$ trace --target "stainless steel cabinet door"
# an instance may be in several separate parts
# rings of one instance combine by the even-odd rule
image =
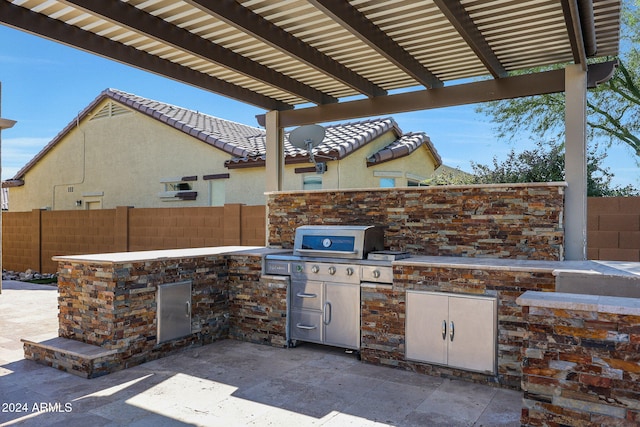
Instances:
[[[495,373],[496,358],[497,316],[497,302],[495,298],[460,295],[433,292],[407,291],[406,302],[405,354],[407,359],[430,363],[446,365],[457,368],[492,374]]]
[[[159,285],[157,295],[157,342],[159,343],[182,337],[191,334],[191,281],[184,281],[175,283]]]
[[[324,338],[325,344],[353,349],[360,349],[360,286],[352,284],[332,283],[325,283],[325,288],[326,296],[322,312],[324,328]]]
[[[449,306],[449,339],[448,364],[459,368],[489,373],[494,373],[495,369],[496,341],[495,331],[497,327],[495,307],[496,300],[492,298],[450,297]]]
[[[406,299],[406,330],[405,335],[406,359],[442,364],[447,364],[448,300],[448,295],[408,291]]]

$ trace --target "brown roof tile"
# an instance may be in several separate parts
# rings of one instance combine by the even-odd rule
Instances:
[[[106,89],[75,118],[24,167],[15,176],[12,180],[17,181],[23,179],[26,172],[30,169],[70,131],[106,98],[111,99],[158,120],[229,154],[233,157],[225,162],[226,167],[259,166],[264,164],[266,151],[266,132],[262,129],[219,118],[195,111],[142,97],[115,89]],[[425,132],[403,134],[393,118],[378,118],[354,122],[325,126],[326,134],[324,140],[314,150],[314,155],[325,156],[340,160],[389,131],[393,131],[398,139],[367,159],[367,164],[372,165],[407,155],[424,144],[429,148],[437,162],[436,168],[442,161]],[[286,133],[284,145],[286,162],[305,162],[308,158],[308,151],[297,148],[290,144]]]

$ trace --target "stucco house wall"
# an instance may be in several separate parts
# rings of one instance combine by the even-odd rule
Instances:
[[[265,172],[263,146],[264,130],[224,120],[117,91],[107,89],[11,180],[3,183],[10,191],[10,211],[112,209],[122,205],[141,208],[220,206],[231,203],[265,205]],[[306,153],[286,143],[286,164],[284,172],[284,190],[355,188],[379,188],[382,178],[398,187],[415,184],[431,175],[442,162],[425,134],[414,134],[400,144],[401,151],[387,150],[384,160],[372,160],[374,156],[404,137],[392,118],[333,126],[327,143],[317,160],[327,162],[327,172],[317,175]],[[321,155],[338,159],[329,160]]]
[[[222,165],[229,155],[185,134],[143,114],[130,111],[116,116],[85,120],[72,130],[40,161],[35,164],[24,177],[25,185],[10,188],[11,200],[10,211],[23,211],[38,208],[49,208],[53,210],[86,209],[95,207],[107,209],[130,205],[140,207],[210,206],[209,182],[202,179],[204,175],[230,172]],[[199,192],[196,200],[183,201],[171,198],[177,201],[163,201],[159,194],[165,191],[165,184],[161,182],[164,178],[197,176],[198,180],[191,182],[193,190]],[[244,195],[243,202],[248,204],[265,203],[256,196],[263,191],[254,191]],[[82,205],[77,206],[77,200],[82,200]]]

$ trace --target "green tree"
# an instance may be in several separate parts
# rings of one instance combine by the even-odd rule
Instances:
[[[431,177],[421,182],[421,184],[427,186],[450,185],[463,185],[472,184],[476,182],[475,176],[460,170],[443,165],[437,169]]]
[[[512,149],[504,162],[499,162],[495,156],[492,165],[484,165],[472,162],[472,166],[475,177],[475,183],[507,183],[564,181],[564,153],[563,146],[559,144],[549,143],[544,144],[539,142],[534,149],[517,153]],[[611,182],[613,175],[608,169],[602,167],[602,161],[606,155],[597,152],[597,146],[588,153],[587,172],[587,195],[592,197],[640,195],[632,186],[622,187],[612,187]]]
[[[618,59],[619,65],[612,79],[588,92],[587,117],[589,137],[604,137],[609,143],[620,142],[628,145],[640,161],[640,50],[637,42],[640,38],[640,0],[623,0],[622,7],[621,55]],[[563,139],[564,127],[564,93],[560,93],[485,103],[480,105],[476,110],[491,117],[496,126],[498,137],[511,139],[527,131],[541,138]]]

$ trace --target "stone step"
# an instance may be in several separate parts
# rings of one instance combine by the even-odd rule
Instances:
[[[117,350],[110,350],[97,346],[66,338],[58,337],[36,343],[27,339],[21,339],[24,345],[25,358],[29,360],[86,378],[95,378],[107,374],[116,370],[119,363],[117,359]]]

